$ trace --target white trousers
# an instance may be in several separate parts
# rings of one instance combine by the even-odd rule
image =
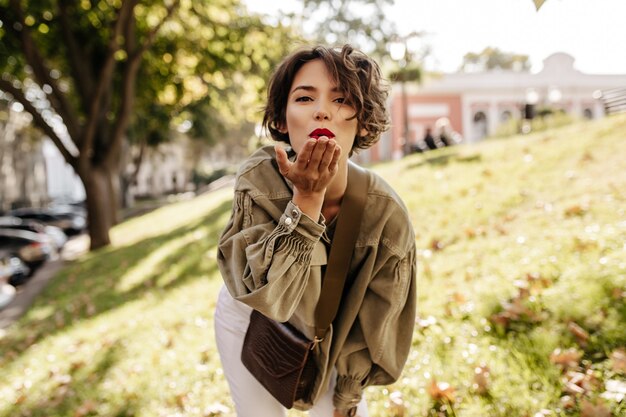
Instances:
[[[223,286],[219,294],[214,320],[217,345],[223,369],[227,380],[238,417],[285,417],[287,410],[275,399],[265,389],[246,368],[241,361],[241,353],[243,342],[248,325],[251,308],[233,299],[225,287]],[[309,412],[310,417],[333,417],[334,408],[332,402],[336,378],[333,376],[331,385],[328,390],[319,400]],[[357,416],[362,417],[368,417],[367,406],[364,395],[357,409]]]

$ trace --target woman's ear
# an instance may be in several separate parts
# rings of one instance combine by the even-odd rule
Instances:
[[[359,133],[359,137],[366,137],[368,133],[367,129],[363,128],[362,128]]]
[[[282,123],[277,125],[278,131],[283,134],[287,134],[288,132],[288,131],[287,127],[283,124]]]

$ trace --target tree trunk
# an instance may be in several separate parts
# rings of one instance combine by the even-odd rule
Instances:
[[[104,167],[93,167],[81,175],[86,191],[86,200],[88,220],[88,229],[91,240],[90,249],[94,250],[110,244],[110,240],[109,231],[114,224],[115,215],[112,211],[112,207],[116,205],[111,203],[115,201],[114,189],[111,186],[111,170]]]

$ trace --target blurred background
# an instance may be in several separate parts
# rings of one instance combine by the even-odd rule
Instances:
[[[209,2],[130,2],[96,1],[35,3],[5,0],[2,6],[0,34],[2,41],[0,176],[0,210],[6,214],[23,207],[44,208],[52,203],[82,205],[93,249],[109,243],[108,230],[121,219],[136,212],[136,204],[165,196],[202,192],[211,182],[235,171],[237,163],[265,140],[259,127],[265,84],[275,63],[299,45],[318,42],[334,45],[351,43],[376,57],[393,86],[388,105],[394,123],[376,147],[356,157],[361,164],[398,159],[407,154],[461,142],[470,143],[529,130],[534,116],[549,117],[559,124],[576,118],[597,119],[609,112],[607,98],[626,85],[626,56],[614,46],[626,38],[626,28],[619,21],[626,11],[624,1],[606,0],[592,4],[583,0],[523,1],[346,1],[286,1],[271,7],[259,0]]]
[[[377,59],[390,86],[388,107],[393,125],[374,147],[353,157],[389,180],[407,203],[418,238],[421,291],[415,343],[407,375],[396,387],[372,395],[373,415],[619,416],[624,414],[626,252],[624,141],[626,101],[625,0],[287,0],[276,5],[260,0],[62,0],[48,1],[0,0],[0,328],[0,374],[9,378],[0,385],[0,416],[232,415],[211,336],[212,304],[220,280],[215,263],[215,241],[230,212],[230,187],[239,163],[258,147],[272,142],[260,128],[267,81],[278,61],[301,45],[350,43]],[[36,295],[53,276],[56,282],[28,310]],[[165,393],[153,381],[168,381]],[[26,289],[40,275],[36,291]]]

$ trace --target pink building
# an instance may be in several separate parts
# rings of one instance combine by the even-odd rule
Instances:
[[[585,74],[574,68],[574,58],[564,53],[555,53],[544,60],[542,70],[537,73],[497,70],[472,73],[453,73],[430,79],[418,86],[407,82],[408,142],[414,144],[422,139],[427,128],[435,129],[436,122],[443,118],[448,119],[452,129],[461,135],[464,143],[476,142],[494,133],[499,125],[511,118],[522,119],[525,104],[550,105],[576,117],[592,119],[603,117],[605,113],[600,94],[603,91],[626,86],[626,75]],[[400,85],[394,85],[389,104],[393,126],[375,147],[359,156],[359,160],[364,163],[384,160],[397,159],[403,156],[404,111]]]

